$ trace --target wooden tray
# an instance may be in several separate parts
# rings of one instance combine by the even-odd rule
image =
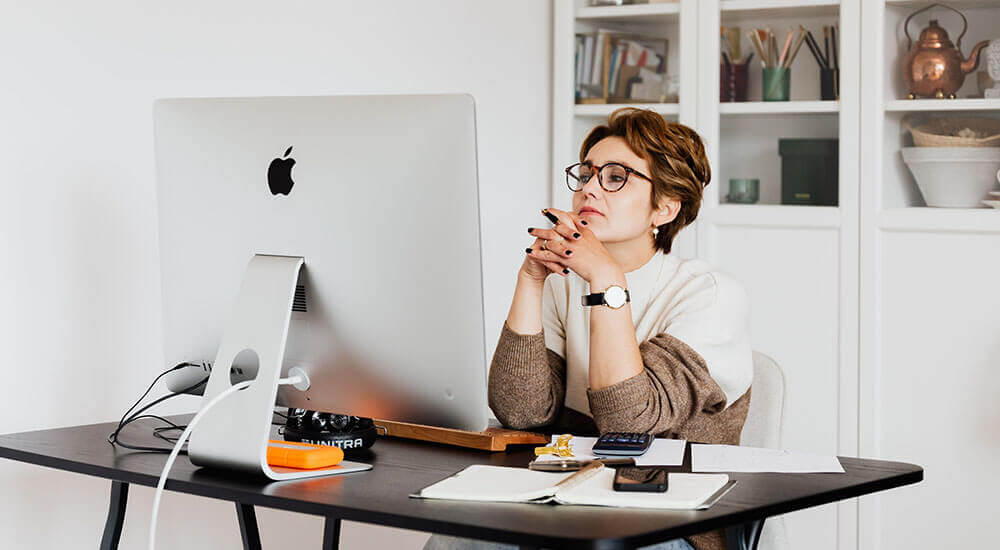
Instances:
[[[508,445],[519,445],[526,444],[547,445],[550,441],[550,437],[544,434],[512,430],[500,427],[490,427],[481,432],[474,432],[423,425],[375,419],[375,425],[383,428],[387,436],[427,441],[462,447],[491,451],[504,451]]]

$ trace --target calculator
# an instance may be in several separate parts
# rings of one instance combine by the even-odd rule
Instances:
[[[650,447],[654,439],[651,434],[635,433],[608,433],[599,437],[592,448],[593,453],[597,455],[621,455],[636,456],[644,454]]]

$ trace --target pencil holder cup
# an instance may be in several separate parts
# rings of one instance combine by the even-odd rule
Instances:
[[[821,100],[839,100],[839,70],[823,68],[820,73]]]
[[[749,63],[742,64],[725,64],[721,65],[720,76],[720,102],[747,102],[748,80]]]
[[[790,95],[790,69],[778,67],[776,68],[764,68],[762,80],[762,95],[763,101],[789,101]]]

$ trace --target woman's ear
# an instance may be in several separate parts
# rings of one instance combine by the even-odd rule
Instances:
[[[655,212],[654,223],[657,228],[662,225],[673,221],[677,216],[681,206],[680,200],[672,197],[667,197],[662,200],[659,209]]]

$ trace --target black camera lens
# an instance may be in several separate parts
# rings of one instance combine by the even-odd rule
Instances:
[[[340,430],[344,430],[350,423],[350,417],[346,415],[339,415],[332,415],[330,420],[330,424],[333,429]]]

